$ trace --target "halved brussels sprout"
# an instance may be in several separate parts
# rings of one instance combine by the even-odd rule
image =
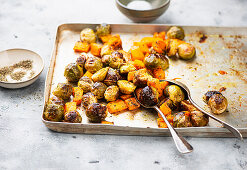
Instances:
[[[143,87],[147,85],[148,80],[152,79],[153,77],[148,73],[146,69],[141,69],[137,71],[136,71],[134,75],[133,80],[134,85],[141,87]]]
[[[64,111],[64,107],[60,105],[54,104],[48,104],[45,112],[44,113],[44,118],[49,121],[55,121],[57,122],[62,120],[63,119]]]
[[[104,55],[101,59],[102,62],[104,66],[109,66],[110,61],[111,59],[111,55]]]
[[[96,97],[98,99],[102,99],[104,97],[104,93],[105,93],[107,87],[104,83],[100,82],[97,82],[93,84],[91,91]]]
[[[68,64],[65,68],[64,75],[68,81],[72,82],[76,82],[80,79],[83,74],[83,70],[78,64],[74,63],[72,63]]]
[[[117,100],[117,99],[119,95],[119,90],[118,86],[113,85],[108,87],[107,88],[104,94],[105,99],[108,101],[108,102]]]
[[[53,90],[53,95],[55,95],[55,96],[64,100],[65,100],[69,99],[72,94],[72,88],[74,88],[70,85],[65,83],[58,83],[57,87]]]
[[[148,55],[148,56],[144,58],[144,63],[146,68],[149,69],[162,68],[164,70],[168,68],[169,66],[169,61],[165,56],[158,54],[152,54]]]
[[[123,54],[117,51],[113,51],[115,52],[112,52],[109,63],[109,66],[116,69],[120,68],[121,65],[125,62],[123,56]]]
[[[82,107],[83,105],[86,109],[90,104],[94,103],[97,103],[98,101],[96,97],[93,93],[89,92],[85,94],[84,94],[82,98]]]
[[[92,88],[93,82],[89,77],[85,76],[81,77],[81,78],[78,83],[78,87],[80,87],[83,91],[85,93],[90,92]]]
[[[105,36],[111,34],[111,29],[110,25],[103,23],[104,24],[100,24],[100,25],[96,27],[96,33],[99,38],[103,36]]]
[[[177,54],[178,50],[178,46],[183,43],[184,43],[184,41],[177,39],[167,39],[166,42],[167,40],[166,53],[167,51],[166,55],[169,57],[175,57]]]
[[[129,63],[127,64],[125,64],[120,67],[120,72],[121,74],[125,74],[131,72],[131,71],[135,71],[137,69],[134,67],[135,66]]]
[[[93,74],[97,72],[99,70],[103,68],[103,63],[100,61],[102,60],[96,57],[89,57],[86,62],[85,65],[85,69],[91,73]]]
[[[107,114],[106,109],[107,111],[107,107],[101,104],[97,103],[93,103],[91,104],[90,104],[86,110],[86,116],[88,117],[89,121],[95,123],[99,123],[106,118]]]
[[[194,57],[195,55],[195,47],[189,43],[182,43],[184,44],[180,44],[178,47],[178,54],[181,59],[188,60]]]
[[[103,68],[98,71],[92,75],[91,79],[95,82],[99,82],[104,80],[107,74],[109,68],[107,67],[105,68]]]
[[[181,111],[183,112],[179,112],[175,114],[173,121],[173,127],[177,128],[184,127],[191,127],[192,125],[190,118],[190,113],[187,111]]]
[[[110,68],[109,68],[105,79],[104,82],[107,86],[116,85],[118,80],[122,78],[121,77],[119,74],[118,70]]]
[[[82,54],[77,58],[76,63],[83,69],[86,61],[87,59],[87,55],[86,54]]]
[[[111,55],[112,51],[111,47],[107,44],[104,44],[101,50],[101,51],[100,55],[103,56],[107,55]]]
[[[156,89],[152,87],[147,86],[143,88],[139,93],[139,95],[137,95],[137,97],[140,103],[144,105],[145,106],[153,106],[157,104],[158,104],[159,99],[158,98],[159,95]]]
[[[67,113],[64,115],[64,122],[75,123],[81,123],[82,122],[82,118],[78,111],[71,111]]]
[[[165,90],[165,94],[169,96],[169,97],[173,102],[176,105],[185,99],[185,97],[184,93],[180,87],[176,85],[170,85],[168,86],[167,86]]]
[[[228,103],[226,98],[221,94],[215,94],[209,98],[208,103],[209,106],[214,114],[220,114],[224,112],[227,108]]]
[[[183,40],[185,36],[183,28],[175,26],[174,26],[170,28],[167,33],[167,37],[170,39],[178,39]]]
[[[207,103],[208,103],[210,97],[211,97],[215,94],[223,94],[221,92],[217,91],[209,91],[205,93],[203,97],[204,102]]]
[[[193,126],[198,127],[205,126],[207,125],[209,121],[209,117],[201,112],[199,111],[192,111],[191,114],[191,122]]]
[[[95,43],[96,41],[96,35],[93,30],[89,28],[86,28],[82,30],[80,34],[80,40],[83,42],[91,43]]]
[[[55,104],[63,106],[65,105],[64,100],[55,96],[51,97],[49,100],[49,104]]]
[[[118,80],[117,85],[118,85],[121,92],[122,93],[126,94],[130,94],[134,92],[136,87],[134,84],[126,80]]]

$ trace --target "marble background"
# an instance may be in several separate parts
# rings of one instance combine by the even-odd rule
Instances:
[[[131,21],[121,14],[117,9],[113,0],[75,0],[71,1],[61,0],[0,0],[0,50],[16,47],[27,48],[35,51],[41,55],[45,61],[45,68],[40,78],[32,86],[17,90],[11,90],[0,88],[0,169],[162,169],[166,170],[173,169],[193,169],[198,170],[217,169],[247,169],[247,143],[245,139],[244,143],[233,138],[186,138],[194,147],[194,152],[186,155],[182,155],[178,153],[171,138],[159,137],[92,135],[68,134],[55,133],[47,129],[40,120],[41,116],[45,78],[54,41],[57,25],[69,22],[92,23],[131,23]],[[158,19],[151,23],[198,25],[243,26],[247,26],[247,1],[243,0],[173,0],[167,12]]]

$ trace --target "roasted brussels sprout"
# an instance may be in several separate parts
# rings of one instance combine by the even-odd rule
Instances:
[[[130,94],[134,92],[136,87],[134,84],[126,80],[118,80],[117,85],[118,85],[121,92],[122,93],[126,94]]]
[[[193,126],[198,127],[205,126],[207,125],[209,121],[209,117],[201,112],[199,111],[192,111],[191,114],[191,122]]]
[[[109,68],[105,79],[104,82],[107,86],[116,85],[118,80],[121,79],[121,76],[120,76],[118,71],[115,69]]]
[[[65,68],[64,75],[68,81],[72,82],[76,82],[80,79],[83,74],[83,70],[78,64],[74,63],[72,63],[68,64]]]
[[[146,68],[149,69],[154,69],[159,67],[163,69],[164,70],[168,68],[169,67],[169,63],[168,59],[164,56],[159,54],[152,54],[148,55],[148,56],[144,58],[144,63]]]
[[[64,83],[58,83],[57,87],[53,90],[53,95],[55,95],[55,96],[64,100],[69,99],[72,94],[72,86],[68,84]]]
[[[209,106],[214,114],[219,114],[223,113],[226,109],[228,104],[227,99],[221,94],[215,94],[209,98],[208,103]]]
[[[188,60],[194,57],[195,55],[195,47],[189,43],[182,43],[184,44],[180,44],[178,47],[178,54],[181,59]]]
[[[178,39],[183,40],[185,36],[183,28],[175,26],[174,26],[170,28],[167,33],[167,37],[170,39]]]
[[[110,25],[104,23],[96,27],[96,34],[99,38],[103,36],[105,36],[111,34],[111,29]]]
[[[111,55],[112,51],[111,47],[107,44],[104,44],[101,50],[101,51],[100,55],[103,56],[107,55]]]
[[[62,120],[63,119],[64,111],[64,107],[60,105],[54,104],[48,104],[48,105],[45,112],[44,113],[44,118],[49,121],[55,121],[57,122]]]
[[[110,61],[111,57],[111,55],[104,55],[101,59],[102,62],[104,66],[109,66]]]
[[[80,87],[83,91],[85,93],[90,92],[92,88],[93,82],[89,77],[85,76],[81,77],[81,78],[78,83],[78,87]]]
[[[91,91],[96,97],[98,99],[102,99],[104,97],[104,93],[105,93],[107,87],[104,83],[100,82],[97,82],[93,84]]]
[[[91,43],[95,43],[96,41],[96,35],[93,30],[89,28],[86,28],[82,30],[80,34],[80,40],[83,42]]]
[[[175,57],[178,51],[178,46],[183,43],[184,43],[184,41],[177,39],[168,39],[167,42],[166,51],[166,55],[169,57]]]
[[[209,91],[205,93],[203,97],[204,102],[207,103],[208,103],[210,97],[211,97],[215,94],[223,94],[221,92],[217,91]]]
[[[135,72],[137,73],[134,74],[133,81],[134,85],[141,87],[143,87],[147,85],[148,80],[152,79],[153,77],[148,73],[146,69],[141,69]]]
[[[175,114],[173,121],[173,127],[177,128],[184,127],[191,127],[192,125],[190,118],[190,113],[187,111],[181,111],[183,112],[179,112]]]
[[[82,54],[77,58],[76,63],[83,69],[86,61],[87,59],[88,58],[86,54]]]
[[[120,67],[120,72],[121,74],[125,74],[131,72],[131,71],[135,71],[137,69],[134,67],[135,66],[129,63],[127,64],[125,64]]]
[[[106,118],[107,114],[106,110],[107,108],[107,107],[101,104],[97,103],[93,103],[91,104],[90,104],[86,110],[86,116],[88,117],[89,121],[95,123],[99,123]]]
[[[91,79],[95,82],[103,81],[105,78],[107,74],[109,68],[107,67],[105,68],[103,68],[98,71],[92,75]]]
[[[165,94],[169,96],[169,97],[173,102],[176,105],[185,99],[185,97],[184,93],[180,87],[176,85],[170,85],[168,86],[167,86],[165,90]]]
[[[102,60],[96,57],[89,57],[86,62],[85,65],[85,69],[91,73],[92,73],[92,74],[97,72],[98,70],[102,69],[103,65],[104,64],[100,61]]]
[[[117,51],[113,51],[115,52],[112,52],[109,63],[109,66],[116,69],[120,68],[121,65],[125,62],[123,56],[123,54]]]
[[[94,103],[97,103],[98,101],[96,97],[93,93],[89,92],[85,94],[84,94],[82,98],[82,104],[86,109],[90,104]]]
[[[63,106],[65,105],[64,100],[55,96],[53,96],[53,97],[49,99],[49,104],[55,104]]]
[[[82,122],[82,118],[80,114],[79,115],[78,111],[71,111],[67,113],[64,115],[64,122],[75,123],[81,123]]]
[[[139,102],[145,106],[153,106],[159,103],[157,102],[159,101],[158,98],[159,95],[156,89],[152,87],[147,86],[145,87],[140,91],[139,95],[137,95]]]
[[[119,90],[118,86],[113,85],[108,87],[107,88],[104,94],[105,99],[108,101],[108,102],[117,100],[117,99],[119,95]]]

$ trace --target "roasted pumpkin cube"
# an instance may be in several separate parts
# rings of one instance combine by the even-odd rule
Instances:
[[[90,44],[86,43],[88,42],[83,42],[79,41],[77,43],[76,41],[74,48],[73,48],[75,52],[87,52],[85,53],[89,52],[90,48]]]
[[[128,107],[124,101],[120,99],[117,100],[112,102],[109,102],[107,105],[108,112],[112,114],[115,113],[123,111],[128,109]]]

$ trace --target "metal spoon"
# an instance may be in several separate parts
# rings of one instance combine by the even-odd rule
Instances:
[[[156,110],[162,117],[167,125],[168,129],[169,129],[172,136],[175,144],[179,152],[183,153],[183,154],[192,152],[193,151],[193,147],[180,135],[177,132],[169,122],[161,111],[157,105],[151,106],[147,106],[142,104],[138,99],[135,92],[134,93],[136,99],[140,104],[141,105],[146,108],[152,108]]]
[[[236,137],[241,140],[243,140],[242,134],[235,128],[231,125],[221,120],[209,113],[205,111],[198,105],[192,100],[189,88],[187,86],[180,82],[173,80],[159,80],[162,81],[166,81],[170,83],[171,84],[177,85],[178,86],[182,88],[180,89],[183,89],[185,93],[185,99],[187,99],[199,110],[203,113],[207,115],[211,118],[219,122],[220,123],[226,128]]]

